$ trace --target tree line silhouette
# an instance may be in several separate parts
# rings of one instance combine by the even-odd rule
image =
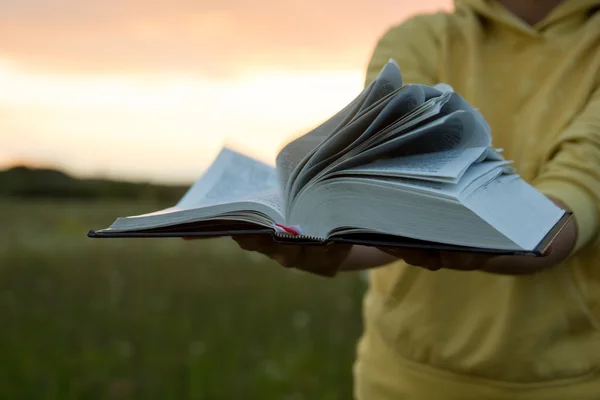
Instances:
[[[175,186],[138,182],[119,181],[106,179],[82,179],[74,177],[60,170],[49,168],[35,168],[27,166],[16,166],[0,172],[0,197],[30,198],[78,199],[85,200],[111,199],[130,200],[150,200],[175,203],[185,192],[188,188],[184,186]]]

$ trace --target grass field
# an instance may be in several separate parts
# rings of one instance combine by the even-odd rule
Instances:
[[[88,229],[107,226],[117,216],[154,210],[161,205],[128,203],[0,200],[0,399],[255,399],[322,400],[351,398],[351,370],[355,344],[361,329],[360,305],[364,284],[354,273],[329,280],[282,269],[258,255],[241,252],[227,240],[214,240],[190,243],[175,239],[159,240],[94,240],[84,237]]]

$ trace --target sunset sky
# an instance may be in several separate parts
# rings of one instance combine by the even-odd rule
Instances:
[[[271,163],[278,149],[289,139],[312,127],[342,107],[360,91],[366,62],[378,37],[389,26],[415,13],[450,7],[451,0],[330,0],[143,0],[0,0],[0,168],[17,163],[25,163],[63,168],[73,174],[159,181],[188,182],[197,178],[211,161],[223,144],[230,144]]]

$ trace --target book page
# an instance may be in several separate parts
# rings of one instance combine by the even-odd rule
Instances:
[[[454,149],[463,149],[477,147],[484,147],[488,148],[492,145],[491,136],[479,122],[476,114],[468,111],[460,110],[440,119],[444,122],[440,125],[434,124],[431,125],[427,135],[420,135],[399,149],[398,155],[404,155],[421,154],[431,152],[444,151]]]
[[[425,93],[422,85],[409,85],[396,90],[385,98],[381,99],[353,121],[334,135],[317,150],[311,160],[304,167],[292,192],[292,196],[311,179],[359,146],[364,142],[378,135],[380,131],[395,123],[422,105],[425,101]]]
[[[441,118],[452,114],[458,111],[462,111],[471,114],[473,118],[472,127],[469,127],[469,137],[473,136],[479,140],[484,145],[490,146],[492,141],[490,128],[483,116],[458,94],[447,88],[441,92],[438,88],[444,89],[444,86],[429,87],[424,86],[427,101],[420,107],[403,119],[390,126],[372,137],[357,149],[359,152],[391,140],[410,132],[426,123],[431,121],[434,117]]]
[[[302,172],[312,167],[320,160],[336,152],[335,150],[329,150],[330,143],[339,131],[361,118],[371,110],[375,108],[380,102],[402,86],[402,77],[396,61],[390,60],[381,71],[376,79],[351,103],[329,120],[314,130],[290,143],[284,147],[277,157],[277,170],[281,184],[285,189],[283,193],[286,202],[290,202],[290,198],[299,190],[300,185],[295,182]],[[339,147],[336,140],[334,144]]]
[[[443,116],[441,113],[443,107],[450,97],[450,93],[443,93],[439,92],[441,96],[435,96],[430,98],[420,106],[404,117],[372,137],[360,146],[359,151],[372,147],[395,138],[409,132],[411,128],[415,128],[425,122],[430,120],[435,117],[439,117]]]
[[[176,209],[190,209],[231,202],[251,199],[259,194],[267,192],[278,192],[278,182],[275,168],[252,158],[227,148],[224,148],[206,172],[188,191],[176,205]],[[281,210],[281,198],[277,207]],[[272,203],[278,203],[274,199]]]
[[[284,223],[283,203],[278,184],[275,168],[259,161],[228,148],[224,148],[200,179],[195,182],[175,206],[149,213],[118,218],[109,228],[114,231],[153,229],[161,227],[218,220],[243,221],[271,228],[274,222]]]
[[[442,92],[454,92],[454,89],[449,85],[445,83],[439,83],[432,86],[436,89]]]
[[[380,100],[402,86],[402,77],[398,66],[395,60],[391,60],[383,67],[376,79],[372,82],[349,104],[331,118],[310,132],[291,142],[282,149],[277,156],[276,163],[280,185],[284,189],[282,195],[286,198],[292,190],[292,184],[303,168],[321,144]]]
[[[275,220],[275,222],[284,223],[283,216],[285,215],[284,204],[279,188],[272,188],[258,193],[254,193],[247,199],[253,202],[262,204],[274,210],[282,217],[281,220]]]
[[[396,114],[396,120],[382,127],[378,126],[379,118],[356,140],[343,152],[337,157],[332,157],[313,179],[317,181],[331,171],[336,171],[338,166],[353,157],[383,141],[388,132],[396,130],[394,135],[401,136],[398,130],[402,130],[406,133],[410,133],[409,129],[437,116],[440,112],[449,95],[445,95],[437,89],[423,85],[407,85],[397,92],[382,113]],[[402,113],[394,112],[394,108],[399,108]]]
[[[461,110],[467,111],[474,114],[476,120],[476,124],[478,125],[477,129],[480,135],[485,135],[487,139],[491,142],[491,129],[489,125],[479,110],[473,107],[461,96],[457,93],[452,91],[451,95],[449,99],[444,105],[441,112],[444,115],[450,114],[456,111]]]
[[[457,111],[451,114],[428,123],[403,135],[382,143],[359,154],[349,158],[329,169],[325,176],[331,173],[371,163],[379,160],[428,153],[477,147],[489,147],[489,141],[486,135],[481,135],[475,131],[475,115],[466,111]]]
[[[321,144],[355,117],[364,103],[369,94],[373,89],[374,83],[366,87],[352,102],[332,117],[321,124],[311,131],[290,142],[281,149],[276,158],[276,167],[279,184],[284,198],[290,190],[292,184],[303,167]]]
[[[492,142],[490,127],[479,112],[468,104],[461,96],[454,92],[444,92],[442,95],[429,101],[434,103],[439,106],[438,118],[442,118],[460,112],[466,113],[470,117],[468,122],[464,120],[460,121],[464,126],[462,129],[462,141],[471,143],[468,147],[473,147],[472,141],[476,141],[483,146],[490,147]],[[414,121],[407,121],[405,124],[394,127],[376,140],[374,144],[379,144],[385,141],[389,141],[402,134],[412,127],[417,127],[424,119],[418,120],[414,117]]]
[[[376,103],[398,89],[402,87],[403,83],[402,76],[398,65],[396,61],[391,58],[386,65],[381,70],[373,83],[374,84],[373,89],[365,101],[358,114],[360,114],[372,105]]]
[[[286,193],[288,201],[292,201],[296,193],[325,166],[329,164],[335,157],[345,149],[370,126],[386,106],[386,100],[389,101],[390,97],[385,97],[370,107],[324,141],[311,155],[306,161],[292,183],[287,193]]]
[[[513,241],[524,250],[534,250],[564,214],[564,210],[560,209],[549,199],[530,185],[521,179],[514,179],[514,176],[502,176],[481,186],[462,199],[463,203],[470,209],[500,232]]]
[[[485,161],[470,166],[457,183],[453,183],[423,180],[407,178],[387,177],[378,177],[373,179],[381,180],[392,186],[397,185],[407,188],[428,193],[437,196],[450,198],[458,200],[463,197],[463,193],[466,191],[470,192],[474,190],[499,176],[507,171],[505,166],[509,161]],[[519,177],[516,175],[508,175],[515,177]]]
[[[385,107],[373,122],[357,139],[352,141],[350,149],[356,148],[366,142],[376,137],[407,117],[412,115],[416,110],[420,109],[428,99],[428,95],[432,95],[428,87],[423,85],[407,85],[397,90],[392,94],[392,98],[386,103]]]
[[[461,178],[470,165],[476,162],[485,155],[488,149],[484,147],[473,147],[475,148],[458,149],[439,152],[413,155],[402,157],[381,160],[365,165],[356,167],[343,171],[344,173],[351,174],[398,177],[404,177],[437,181],[455,183]]]

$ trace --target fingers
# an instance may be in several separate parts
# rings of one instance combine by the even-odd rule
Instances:
[[[352,245],[346,244],[310,245],[283,244],[276,241],[270,236],[266,235],[236,235],[231,238],[239,245],[241,249],[248,251],[258,252],[272,259],[284,267],[289,268],[295,268],[322,276],[330,277],[336,275],[338,268],[350,252]]]
[[[187,240],[185,241],[192,240],[207,239],[220,238],[224,236],[208,235],[202,236],[186,236],[180,238],[183,240]]]
[[[443,268],[441,259],[439,254],[435,254],[435,256],[433,255],[428,258],[422,266],[423,267],[431,271],[437,271]]]
[[[305,257],[305,250],[304,246],[288,245],[276,245],[277,248],[269,253],[265,253],[266,255],[277,262],[281,265],[287,268],[296,268],[304,263]]]
[[[275,241],[270,235],[235,235],[230,236],[242,250],[248,251],[258,252],[272,259],[282,266],[288,268],[297,268],[318,275],[328,277],[336,275],[338,268],[350,252],[352,245],[348,244],[308,245],[283,244]],[[184,237],[183,240],[191,240],[196,239],[196,237]]]
[[[431,251],[415,249],[401,248],[382,248],[379,249],[389,254],[402,260],[408,264],[414,266],[418,266],[433,271],[444,269],[467,271],[482,269],[493,256],[485,254],[447,251]]]
[[[434,264],[437,260],[437,253],[433,253],[424,251],[416,250],[408,250],[400,253],[401,257],[407,264],[415,266],[421,266],[425,267]]]
[[[481,270],[494,256],[489,254],[466,252],[450,252],[446,251],[440,253],[440,258],[443,268],[466,271]]]
[[[455,252],[449,251],[445,251],[440,253],[440,260],[443,268],[449,269],[462,270],[470,270],[472,265],[474,261],[474,254]]]
[[[439,260],[439,253],[435,252],[416,249],[402,248],[382,248],[381,250],[397,258],[401,259],[409,265],[423,267],[432,270],[437,270],[441,268]]]
[[[235,235],[231,237],[239,246],[241,248],[248,251],[261,251],[266,248],[270,247],[273,242],[270,237],[267,237],[263,235]]]
[[[303,258],[303,246],[285,245],[275,242],[270,236],[264,235],[238,235],[231,238],[244,250],[249,251],[258,252],[274,260],[281,265],[287,268],[291,268],[295,267],[301,263]]]

